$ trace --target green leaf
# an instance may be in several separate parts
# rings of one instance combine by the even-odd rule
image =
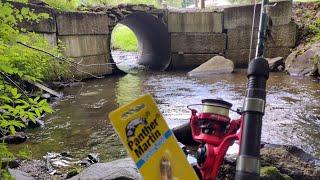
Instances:
[[[15,88],[13,88],[10,90],[12,95],[13,95],[13,97],[17,96],[17,89]]]
[[[16,128],[12,125],[9,126],[10,132],[13,136],[16,132],[15,129]]]
[[[40,98],[38,95],[34,100],[34,102],[37,102]]]
[[[27,16],[29,13],[30,12],[28,8],[24,7],[21,9],[21,15],[25,17],[27,17]]]
[[[35,109],[35,112],[38,118],[41,117],[41,114],[39,109]]]
[[[7,96],[1,95],[0,98],[1,99],[5,101],[6,102],[12,103],[14,101],[12,99]]]

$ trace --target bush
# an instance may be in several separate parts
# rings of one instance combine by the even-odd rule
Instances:
[[[51,7],[52,7],[60,11],[72,11],[76,10],[76,9],[78,5],[78,0],[42,0],[45,2]]]
[[[27,8],[23,8],[20,10],[13,8],[11,4],[0,1],[0,86],[0,137],[10,134],[14,134],[17,128],[19,129],[24,128],[27,120],[35,121],[36,118],[40,118],[43,113],[49,113],[53,112],[46,100],[39,97],[31,98],[28,97],[28,92],[22,89],[25,81],[48,81],[54,79],[60,78],[66,68],[62,63],[52,59],[52,57],[27,47],[21,45],[21,43],[33,46],[54,54],[59,54],[58,48],[50,47],[45,38],[35,33],[27,32],[23,29],[18,29],[17,24],[23,21],[30,21],[39,22],[40,19],[50,18],[49,15],[44,13],[36,14],[31,10]],[[0,147],[0,165],[3,159],[13,158],[13,154],[8,151],[3,141]],[[10,177],[6,170],[1,169],[0,167],[0,177],[9,178]],[[55,71],[51,71],[54,67]]]

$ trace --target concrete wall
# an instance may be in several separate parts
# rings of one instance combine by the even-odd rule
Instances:
[[[76,67],[72,67],[72,71],[76,77],[81,78],[85,78],[92,77],[87,72],[96,75],[112,74],[112,68],[110,64],[105,64],[110,62],[109,58],[110,54],[110,42],[108,24],[108,18],[106,14],[85,13],[73,12],[64,12],[56,14],[57,30],[57,38],[64,44],[66,48],[64,52],[65,56],[73,58],[76,62],[83,65],[76,65]]]
[[[82,79],[92,77],[90,73],[96,76],[110,74],[112,73],[112,68],[109,63],[111,62],[110,55],[110,35],[108,25],[108,17],[106,14],[98,13],[70,12],[57,12],[51,8],[28,4],[15,3],[11,2],[15,8],[20,9],[23,7],[27,7],[33,10],[37,13],[47,13],[50,15],[50,19],[43,20],[38,23],[23,22],[18,25],[29,31],[35,32],[44,36],[52,46],[58,46],[58,41],[62,42],[65,48],[63,52],[65,56],[73,59],[78,64],[71,68],[71,74],[68,76]]]
[[[110,52],[110,42],[112,29],[118,22],[126,22],[133,30],[140,29],[139,36],[142,37],[144,28],[139,26],[144,24],[148,30],[153,28],[152,32],[144,32],[150,36],[143,36],[142,40],[152,45],[147,54],[153,54],[157,55],[160,46],[154,47],[160,43],[162,49],[168,48],[171,56],[171,69],[190,69],[198,66],[212,57],[218,54],[223,55],[235,62],[235,67],[246,67],[249,59],[251,28],[253,13],[253,5],[249,5],[229,7],[217,10],[162,10],[143,5],[119,5],[101,13],[71,12],[56,12],[52,9],[33,5],[28,5],[31,9],[35,9],[35,12],[45,12],[50,14],[51,19],[45,20],[37,24],[32,24],[24,22],[19,25],[30,31],[33,31],[41,34],[48,39],[51,44],[56,45],[58,40],[62,41],[66,48],[64,52],[65,56],[70,57],[85,66],[76,66],[81,71],[86,71],[95,75],[111,74],[114,68],[109,64],[105,64],[113,61]],[[267,42],[266,51],[266,57],[287,56],[295,45],[296,41],[297,28],[295,23],[291,21],[292,9],[292,1],[279,1],[275,7],[269,7],[268,10],[273,22],[273,26],[271,30],[272,39]],[[254,39],[252,50],[252,57],[254,56],[257,37],[258,25],[261,5],[257,5],[255,18]],[[164,28],[161,32],[166,31],[169,43],[162,43],[155,37],[160,26],[148,27],[153,25],[163,24]],[[83,72],[78,72],[72,69],[73,75],[79,78],[86,78],[91,76]],[[145,19],[157,21],[156,23],[139,22]],[[27,5],[18,3],[14,3],[15,7],[20,8]],[[152,58],[158,62],[160,58]],[[151,15],[154,18],[146,18]],[[146,16],[139,19],[138,16]]]
[[[221,54],[234,61],[236,67],[247,67],[249,57],[250,45],[251,29],[254,11],[254,5],[245,5],[241,6],[225,7],[224,9],[207,11],[192,10],[186,11],[168,11],[168,29],[171,35],[172,69],[183,69],[196,67],[210,58],[217,54]],[[297,30],[296,24],[291,21],[292,9],[292,1],[279,1],[275,7],[268,7],[268,12],[271,17],[273,24],[271,31],[272,39],[268,40],[265,53],[265,57],[273,57],[280,56],[285,57],[290,53],[290,49],[295,46]],[[252,53],[251,58],[254,57],[257,38],[258,25],[260,16],[260,10],[261,6],[257,5],[255,18],[254,39],[252,47]]]

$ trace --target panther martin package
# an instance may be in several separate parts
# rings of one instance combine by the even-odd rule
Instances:
[[[156,104],[150,95],[145,95],[131,103],[120,108],[110,113],[109,117],[112,123],[128,152],[132,158],[144,179],[149,180],[174,179],[174,180],[183,179],[188,179],[192,180],[198,178],[193,169],[189,164],[184,153],[181,149],[176,139],[166,123]]]

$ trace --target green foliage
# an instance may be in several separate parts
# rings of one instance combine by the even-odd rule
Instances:
[[[7,85],[1,91],[6,93],[0,96],[0,108],[2,111],[0,114],[0,124],[1,134],[4,135],[8,133],[15,134],[15,128],[21,128],[25,127],[24,120],[30,120],[34,122],[36,118],[40,118],[43,113],[51,113],[52,111],[46,100],[47,99],[40,100],[40,97],[24,99],[22,99],[22,94],[18,93],[17,89]]]
[[[263,180],[277,179],[282,180],[291,180],[293,179],[289,176],[285,174],[282,174],[276,167],[272,166],[264,166],[266,167],[261,167],[260,172],[260,179]]]
[[[159,0],[88,0],[84,1],[84,0],[79,2],[82,4],[91,4],[96,5],[100,4],[109,5],[116,5],[125,3],[130,4],[144,4],[153,5],[157,7],[160,5],[159,2]]]
[[[78,0],[44,0],[42,1],[46,2],[49,6],[61,11],[72,11],[76,10],[76,9],[78,5]]]
[[[309,25],[309,28],[314,36],[309,40],[312,42],[320,41],[320,17],[316,19],[315,22]]]
[[[52,47],[49,45],[45,38],[38,34],[28,32],[24,29],[19,29],[17,24],[27,21],[36,23],[43,19],[50,18],[48,14],[44,13],[37,14],[28,8],[15,9],[10,3],[0,1],[0,87],[0,137],[6,135],[15,133],[17,129],[21,129],[24,128],[29,120],[34,121],[44,113],[51,113],[52,109],[51,108],[45,99],[40,99],[40,97],[30,98],[25,94],[20,87],[23,86],[25,81],[46,81],[60,78],[66,70],[66,65],[41,52],[36,51],[30,48],[21,45],[20,43],[30,45],[59,56],[60,53],[58,48]],[[3,159],[11,159],[15,157],[13,155],[7,148],[3,141],[0,147],[0,165]],[[10,179],[11,177],[6,170],[0,168],[0,178]],[[22,152],[17,155],[26,158],[29,154],[22,151]]]
[[[40,19],[49,18],[49,15],[45,13],[36,14],[28,8],[22,8],[21,10],[15,9],[8,3],[4,3],[0,2],[0,71],[10,75],[14,75],[23,79],[27,79],[35,81],[39,81],[56,79],[63,74],[66,68],[63,66],[59,67],[53,59],[47,55],[23,46],[16,42],[21,42],[25,44],[33,45],[35,47],[42,47],[40,48],[54,54],[59,54],[59,50],[55,47],[51,47],[43,36],[30,32],[26,32],[26,29],[17,29],[17,24],[23,21],[31,21],[35,23],[39,22]],[[58,74],[50,70],[54,68],[63,73]]]
[[[162,5],[160,4],[164,3],[170,6],[175,7],[185,7],[189,5],[194,4],[194,0],[79,0],[79,4],[90,5],[97,5],[101,4],[115,6],[113,5],[124,4],[143,4],[152,5],[156,7],[161,7]]]
[[[9,162],[9,161],[14,159],[14,155],[10,152],[4,142],[0,143],[0,165],[2,166],[4,158],[7,161],[5,162]],[[3,179],[10,180],[14,178],[10,175],[10,174],[6,169],[2,169],[2,167],[0,167],[0,178]]]
[[[29,147],[24,147],[23,149],[19,150],[18,154],[16,156],[20,158],[21,159],[30,159],[32,155],[31,151],[27,148]]]
[[[114,29],[112,33],[112,38],[111,42],[113,50],[114,49],[119,49],[125,51],[137,51],[138,47],[138,42],[136,37],[134,33],[131,29],[126,26],[119,24],[114,28]]]
[[[7,147],[4,143],[0,143],[0,161],[2,161],[4,159],[12,160],[14,159],[14,155],[9,151]]]

